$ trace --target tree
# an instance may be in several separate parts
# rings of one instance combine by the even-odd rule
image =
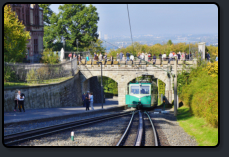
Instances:
[[[79,49],[82,49],[90,46],[91,42],[92,41],[96,42],[97,38],[98,38],[97,29],[97,24],[99,19],[98,14],[96,11],[98,9],[92,5],[87,6],[84,4],[66,4],[58,6],[60,11],[57,15],[53,13],[50,19],[51,25],[45,28],[45,31],[48,31],[47,33],[45,32],[44,37],[45,42],[44,40],[45,45],[47,48],[51,48],[57,45],[61,46],[60,43],[63,43],[63,39],[64,39],[67,51],[77,50],[77,46],[76,39],[78,39],[78,43]],[[57,49],[52,49],[55,50]]]
[[[172,40],[168,40],[167,45],[172,45],[172,43],[173,45]]]
[[[16,13],[12,11],[10,5],[5,5],[4,8],[4,62],[22,62],[22,60],[25,56],[26,50],[26,43],[28,43],[28,39],[30,38],[29,32],[27,31],[25,31],[25,26],[20,22],[15,14]]]
[[[43,17],[44,25],[47,26],[45,25],[50,25],[51,24],[50,17],[52,16],[53,12],[50,8],[50,5],[52,4],[39,4],[39,8],[40,6],[43,10]]]
[[[53,49],[47,49],[43,52],[41,60],[42,63],[52,64],[59,63],[59,58],[58,54],[53,54],[55,53],[51,50]]]
[[[102,40],[98,39],[96,39],[96,42],[90,42],[92,43],[88,46],[90,47],[86,47],[84,48],[86,52],[87,49],[89,49],[91,54],[93,55],[95,53],[93,52],[100,53],[104,54],[105,52],[105,48],[102,46],[103,42]]]

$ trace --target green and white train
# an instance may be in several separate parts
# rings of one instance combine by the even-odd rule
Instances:
[[[126,95],[126,105],[128,105],[128,107],[133,107],[138,109],[149,108],[157,105],[153,102],[153,96],[152,91],[153,91],[151,83],[130,83],[129,86],[129,94]]]

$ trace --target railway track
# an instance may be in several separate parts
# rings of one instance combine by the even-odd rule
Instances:
[[[143,117],[144,115],[142,115],[141,111],[138,111],[139,118],[138,119],[138,127],[137,132],[136,132],[135,133],[135,137],[128,137],[132,135],[129,135],[134,133],[132,132],[131,134],[130,131],[131,129],[135,129],[134,131],[136,131],[136,125],[136,123],[134,127],[133,124],[133,123],[136,112],[133,112],[129,123],[124,133],[120,139],[116,146],[129,146],[130,144],[131,143],[133,147],[134,146],[143,146],[144,144],[144,121]],[[145,115],[149,117],[148,118],[152,127],[153,132],[154,136],[154,139],[152,139],[154,143],[154,146],[158,146],[157,135],[155,128],[151,119],[148,113],[145,110],[144,114],[147,114]],[[135,141],[133,142],[134,139],[132,138],[135,138]],[[149,140],[151,139],[146,139]],[[130,139],[131,138],[133,139]],[[132,144],[131,142],[132,141]],[[129,144],[126,144],[127,143]]]
[[[78,127],[103,121],[107,120],[124,116],[128,115],[132,113],[132,111],[128,111],[128,112],[119,113],[115,114],[102,116],[75,121],[62,124],[55,125],[47,127],[40,128],[22,132],[14,134],[12,134],[4,136],[4,144],[8,146],[18,144],[22,142],[36,138],[38,138],[49,135],[53,133],[59,132]]]

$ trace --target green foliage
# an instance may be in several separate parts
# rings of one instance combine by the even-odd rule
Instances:
[[[118,95],[118,85],[113,79],[106,77],[103,76],[102,80],[103,78],[103,84],[104,92],[107,93],[112,93],[114,95]],[[98,77],[98,80],[100,84],[101,82],[101,77]]]
[[[26,50],[26,43],[27,43],[30,36],[28,31],[25,31],[25,26],[19,21],[17,15],[16,17],[15,12],[12,11],[10,5],[5,5],[4,8],[4,62],[22,62],[22,60],[25,56]]]
[[[92,41],[96,42],[97,37],[98,39],[97,28],[97,24],[99,19],[96,7],[92,5],[87,6],[84,4],[65,4],[59,6],[59,10],[60,12],[58,14],[52,13],[53,14],[49,17],[51,24],[47,26],[45,26],[44,39],[44,46],[47,48],[53,48],[53,50],[60,50],[63,44],[62,43],[62,37],[64,38],[65,44],[66,45],[65,50],[69,51],[76,50],[77,50],[77,46],[76,39],[78,39],[78,44],[79,50],[81,50],[86,47],[89,47]]]
[[[164,97],[165,95],[165,83],[162,81],[158,79],[158,93],[160,98],[158,99],[158,103],[159,105],[163,103],[162,101],[161,103],[161,95],[162,93]]]
[[[37,72],[37,77],[40,83],[41,82],[42,82],[46,79],[48,79],[49,73],[49,68],[47,67],[42,67],[38,69]]]
[[[11,69],[9,66],[5,66],[4,64],[4,82],[15,81],[16,79],[16,73],[12,70]]]
[[[39,8],[40,6],[43,10],[43,17],[44,25],[47,26],[45,25],[50,25],[51,24],[50,19],[51,15],[52,17],[53,12],[50,8],[50,5],[52,4],[39,4]]]
[[[27,74],[26,82],[27,81],[29,83],[37,83],[38,82],[38,78],[35,70],[33,69],[29,70],[29,72]]]
[[[91,42],[90,46],[89,47],[85,47],[84,49],[86,52],[89,48],[91,54],[93,55],[95,51],[97,53],[95,54],[100,53],[104,54],[105,52],[105,48],[102,46],[103,42],[102,40],[98,39],[97,38],[96,42]]]
[[[45,50],[44,50],[41,58],[41,62],[43,63],[52,64],[59,63],[59,58],[58,54],[53,54],[55,53],[51,50],[53,49],[47,49]]]
[[[172,43],[173,45],[172,40],[168,40],[167,45],[172,45]]]
[[[214,127],[218,127],[218,77],[213,77],[209,75],[207,70],[206,70],[205,66],[200,66],[195,69],[191,70],[190,74],[186,73],[182,73],[178,75],[178,91],[180,94],[180,98],[186,106],[190,107],[191,112],[196,116],[205,118],[207,122],[213,126]]]

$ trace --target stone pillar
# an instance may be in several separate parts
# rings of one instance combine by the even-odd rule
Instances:
[[[124,82],[120,81],[118,83],[118,101],[119,105],[125,105],[126,104],[125,101],[125,96],[127,93],[127,82],[122,81]]]
[[[200,42],[202,43],[198,43],[198,52],[201,52],[202,53],[201,56],[202,59],[205,60],[205,42]]]

